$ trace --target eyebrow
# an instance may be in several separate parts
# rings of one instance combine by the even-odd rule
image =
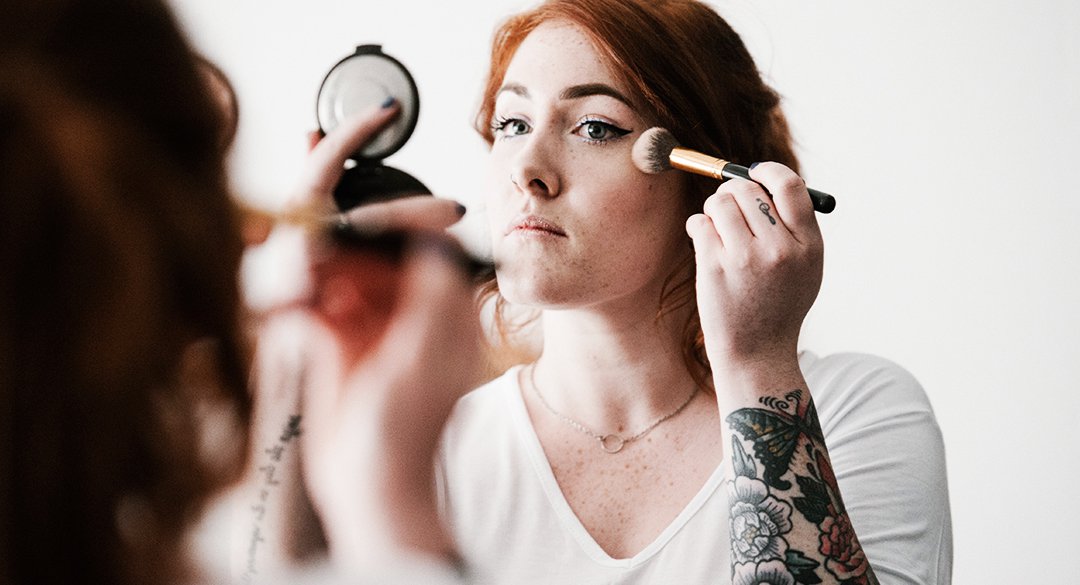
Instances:
[[[568,87],[560,94],[559,98],[564,100],[577,99],[597,95],[601,95],[610,97],[622,102],[629,107],[632,107],[629,99],[613,87],[600,83],[593,83]]]
[[[523,85],[515,83],[507,83],[500,88],[496,93],[496,98],[504,92],[509,92],[525,98],[529,98],[529,92]]]
[[[564,100],[578,99],[598,95],[608,96],[617,100],[632,108],[631,101],[619,91],[609,85],[601,83],[591,83],[571,86],[563,90],[559,95],[559,99]],[[504,92],[510,92],[525,98],[531,97],[526,87],[517,83],[509,83],[502,86],[496,94],[496,97]]]

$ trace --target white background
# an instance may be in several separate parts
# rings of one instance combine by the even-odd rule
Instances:
[[[714,3],[744,37],[763,72],[783,95],[809,184],[837,195],[838,211],[821,217],[827,245],[826,280],[803,341],[818,353],[853,350],[882,354],[907,367],[922,381],[934,405],[946,439],[954,525],[956,583],[1068,582],[1076,579],[1075,553],[1080,527],[1080,399],[1076,390],[1080,372],[1079,191],[1074,162],[1080,155],[1080,6],[1075,0],[969,0],[894,2],[855,0],[725,0]],[[419,177],[439,195],[456,198],[471,209],[461,235],[476,243],[485,146],[470,129],[493,29],[505,16],[532,3],[517,1],[173,0],[195,44],[231,76],[240,96],[241,126],[233,163],[236,189],[247,198],[279,203],[297,177],[305,151],[305,132],[314,127],[315,94],[325,72],[357,44],[376,43],[408,66],[419,85],[422,106],[418,127],[410,142],[387,162]]]

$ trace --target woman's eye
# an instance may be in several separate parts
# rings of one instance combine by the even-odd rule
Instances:
[[[621,137],[630,132],[608,123],[594,120],[589,120],[581,123],[576,130],[576,133],[586,139],[593,142],[603,142]]]
[[[525,122],[521,120],[512,120],[508,125],[507,129],[511,135],[518,135],[527,133],[529,128]]]
[[[530,127],[528,123],[523,120],[515,118],[499,118],[492,125],[492,129],[495,134],[502,136],[516,136],[526,134],[530,131]]]

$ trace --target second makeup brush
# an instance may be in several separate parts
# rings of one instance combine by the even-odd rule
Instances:
[[[647,174],[656,174],[674,168],[718,179],[741,178],[753,181],[748,168],[731,162],[679,146],[678,142],[670,132],[663,128],[655,127],[644,131],[632,148],[632,159],[636,167]],[[830,213],[835,208],[836,202],[833,196],[817,190],[807,188],[815,210],[821,213]]]

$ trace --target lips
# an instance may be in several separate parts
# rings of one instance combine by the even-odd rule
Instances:
[[[530,215],[521,216],[510,222],[506,230],[506,234],[517,232],[541,234],[548,234],[556,236],[566,237],[566,233],[557,224],[538,216]]]

